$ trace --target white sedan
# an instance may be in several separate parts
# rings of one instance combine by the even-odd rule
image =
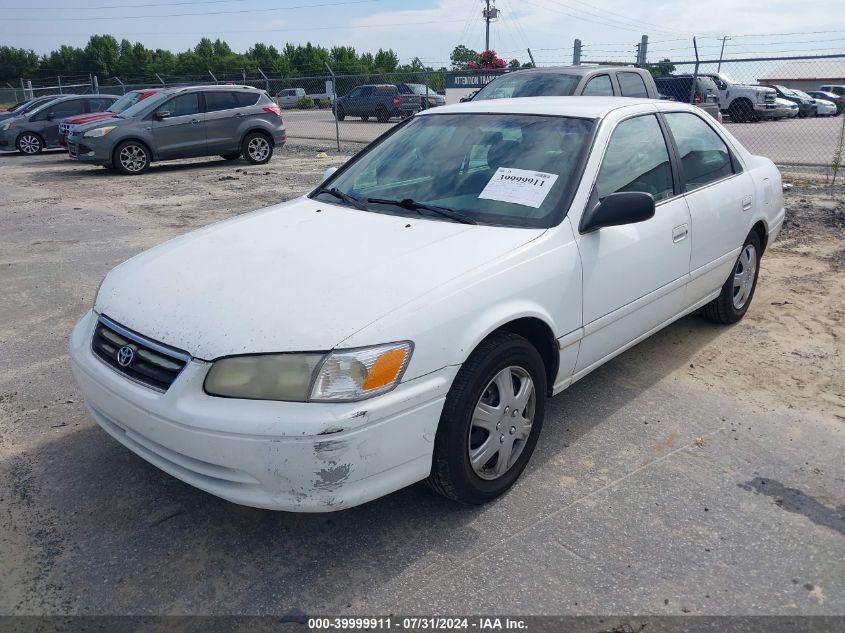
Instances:
[[[70,341],[71,364],[93,418],[115,439],[168,474],[240,505],[295,511],[328,511],[360,504],[422,480],[447,497],[468,504],[483,503],[505,492],[522,473],[540,437],[547,399],[669,323],[698,309],[714,323],[733,324],[745,315],[754,294],[761,256],[785,219],[780,174],[770,160],[748,153],[727,130],[698,108],[674,102],[597,97],[554,97],[475,102],[427,110],[399,125],[354,157],[309,195],[204,228],[145,252],[112,270],[104,279],[93,307],[76,325]]]

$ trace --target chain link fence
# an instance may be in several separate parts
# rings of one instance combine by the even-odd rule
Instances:
[[[658,78],[659,89],[669,97],[684,101],[699,99],[719,103],[727,127],[751,152],[768,157],[780,165],[816,170],[830,170],[842,152],[840,144],[845,98],[845,54],[810,57],[780,57],[700,61],[686,60],[659,64],[662,72],[670,71],[668,77]],[[265,89],[282,107],[288,138],[313,140],[327,148],[344,143],[368,143],[413,112],[460,100],[451,88],[459,74],[463,85],[472,85],[474,76],[480,85],[496,76],[491,72],[457,73],[442,71],[403,72],[384,74],[335,74],[327,67],[321,71],[294,77],[278,77],[256,69],[224,72],[209,71],[205,77],[160,77],[139,79],[99,78],[91,75],[11,82],[0,88],[0,103],[13,103],[36,95],[98,92],[118,95],[142,87],[206,84],[239,84]],[[689,92],[693,75],[702,89]],[[818,90],[827,86],[835,94],[821,95]]]

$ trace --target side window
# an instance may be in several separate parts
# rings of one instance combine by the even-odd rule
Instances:
[[[360,96],[362,92],[361,88],[354,88],[347,96],[350,98],[356,98]]]
[[[677,113],[666,113],[665,117],[679,151],[687,192],[732,174],[733,170],[731,159],[726,145],[719,135],[706,123],[696,115],[691,113],[675,112]]]
[[[236,99],[238,107],[244,107],[251,106],[256,104],[260,95],[259,93],[251,92],[237,92],[233,93]]]
[[[635,117],[622,121],[612,133],[596,183],[597,196],[600,200],[615,192],[642,192],[651,193],[656,202],[673,196],[673,182],[668,150],[660,127],[655,114]]]
[[[613,96],[613,89],[611,81],[608,75],[600,75],[590,80],[583,89],[582,94],[584,96]]]
[[[366,96],[370,96],[373,94],[374,90],[372,86],[366,86],[368,87],[363,87],[361,91],[361,96],[368,97]]]
[[[639,74],[631,72],[620,72],[616,75],[620,85],[621,93],[623,97],[637,97],[648,98],[648,93],[645,84],[642,78]]]
[[[198,93],[182,94],[168,101],[158,108],[155,112],[164,111],[169,111],[172,117],[191,115],[199,112]]]
[[[85,113],[85,100],[81,99],[77,99],[75,100],[63,101],[47,109],[52,115],[54,120],[76,115]]]
[[[206,112],[212,112],[224,110],[233,109],[237,107],[237,102],[232,92],[224,91],[210,91],[204,93],[206,108]]]

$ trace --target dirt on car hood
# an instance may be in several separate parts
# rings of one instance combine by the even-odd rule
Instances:
[[[467,225],[435,219],[378,214],[301,198],[192,232],[132,258],[108,274],[96,299],[96,311],[150,338],[184,350],[201,360],[246,353],[328,350],[372,322],[413,299],[538,237],[544,230]]]

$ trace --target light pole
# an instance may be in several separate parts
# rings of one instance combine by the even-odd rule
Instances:
[[[494,21],[498,19],[499,11],[495,6],[491,7],[491,0],[482,0],[486,6],[482,13],[486,23],[485,50],[490,50],[490,22]]]

